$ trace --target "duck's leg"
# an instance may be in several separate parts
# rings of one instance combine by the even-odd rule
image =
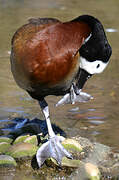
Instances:
[[[39,101],[40,106],[45,117],[48,129],[49,140],[40,147],[37,152],[36,157],[39,167],[41,167],[45,160],[51,157],[55,159],[58,163],[60,166],[61,164],[62,158],[65,156],[69,158],[72,158],[72,156],[61,144],[61,143],[64,139],[64,138],[60,136],[56,136],[52,128],[51,122],[50,121],[49,110],[47,102],[43,99],[42,101]]]

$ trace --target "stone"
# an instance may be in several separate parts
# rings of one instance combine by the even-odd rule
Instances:
[[[9,143],[5,142],[0,142],[0,154],[4,154],[8,149],[11,145]]]
[[[80,146],[79,142],[74,139],[65,139],[62,143],[62,144],[64,147],[65,148],[69,151],[73,153],[74,152],[81,152],[83,150],[81,144]]]
[[[18,166],[17,171],[18,169],[21,174],[21,170],[23,173],[27,168],[27,173],[32,174],[36,173],[40,179],[71,179],[73,180],[78,179],[82,179],[97,180],[102,179],[102,180],[110,178],[111,179],[118,179],[119,175],[119,153],[116,153],[112,152],[111,148],[107,146],[94,142],[92,142],[88,139],[76,136],[71,139],[65,139],[63,143],[65,143],[63,145],[68,151],[73,153],[72,154],[74,159],[72,160],[65,157],[62,160],[62,169],[58,166],[57,161],[51,158],[44,163],[44,164],[39,170],[38,167],[36,157],[35,155],[38,148],[35,144],[32,144],[24,142],[16,144],[14,144],[9,148],[7,153],[9,154],[18,160]],[[33,151],[33,147],[35,147],[35,149],[31,156],[29,155],[29,151]],[[24,141],[28,138],[32,136],[28,136]],[[46,136],[44,140],[48,138]],[[29,176],[25,177],[29,179]],[[26,158],[26,157],[31,157],[27,159]]]
[[[37,146],[38,144],[37,136],[35,135],[34,135],[27,137],[24,141],[25,143],[29,143],[33,144]]]
[[[0,155],[0,166],[4,167],[9,166],[17,166],[17,164],[14,158],[10,156],[6,155]]]
[[[91,163],[86,163],[85,165],[85,169],[87,176],[90,180],[100,180],[100,172],[97,166]]]
[[[9,148],[7,153],[6,154],[11,156],[17,159],[24,158],[32,157],[32,156],[36,154],[36,152],[38,149],[38,147],[34,145],[29,143],[23,143],[25,142],[21,143],[15,144]]]
[[[9,138],[10,137],[0,136],[0,143],[3,142],[12,143],[13,139]]]
[[[80,160],[70,159],[66,158],[68,157],[63,157],[61,165],[63,167],[77,168],[80,166]],[[52,164],[52,161],[55,165],[59,166],[56,160],[52,158],[49,158],[47,161],[49,165],[49,161],[51,161]]]
[[[24,142],[25,139],[29,137],[29,135],[23,135],[18,137],[17,137],[14,142],[13,144],[16,144]]]
[[[62,166],[70,167],[77,168],[80,166],[80,160],[73,159],[69,159],[65,157],[62,159]]]

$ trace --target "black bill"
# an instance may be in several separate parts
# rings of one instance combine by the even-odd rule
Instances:
[[[88,72],[83,69],[80,69],[78,76],[77,80],[78,78],[78,80],[76,85],[78,89],[82,89],[85,83],[92,75],[88,73]]]

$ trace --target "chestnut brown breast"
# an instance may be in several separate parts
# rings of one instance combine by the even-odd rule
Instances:
[[[21,27],[15,34],[12,41],[11,65],[13,74],[16,81],[19,86],[25,90],[32,91],[33,87],[41,86],[42,87],[51,88],[57,86],[65,86],[65,84],[70,83],[74,77],[75,77],[79,67],[79,62],[78,58],[79,56],[78,51],[82,44],[84,40],[90,33],[90,29],[87,24],[79,22],[72,22],[62,23],[57,21],[53,23],[42,24],[38,23],[33,23],[31,22]]]

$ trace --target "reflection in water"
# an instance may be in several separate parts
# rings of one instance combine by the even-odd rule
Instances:
[[[52,122],[55,123],[66,131],[69,136],[73,136],[79,134],[82,136],[93,138],[97,141],[111,146],[118,150],[119,146],[118,136],[119,132],[119,98],[118,94],[119,84],[119,63],[118,59],[119,35],[119,25],[117,21],[114,20],[117,18],[119,10],[119,1],[109,0],[107,5],[107,1],[97,1],[93,0],[89,2],[88,0],[84,1],[74,0],[69,1],[67,0],[59,0],[61,1],[49,0],[44,1],[38,0],[19,0],[0,0],[0,125],[2,129],[5,124],[9,124],[11,119],[15,117],[24,117],[31,118],[37,117],[41,119],[40,110],[38,106],[37,102],[32,99],[22,90],[18,88],[13,79],[10,69],[9,58],[10,44],[11,38],[17,28],[26,23],[28,18],[35,17],[55,17],[65,21],[66,20],[71,19],[82,14],[91,14],[99,18],[102,22],[106,30],[107,36],[112,47],[113,53],[110,63],[105,72],[99,75],[95,75],[93,78],[88,81],[84,89],[88,93],[95,97],[94,99],[87,103],[83,103],[72,105],[67,105],[56,108],[53,107],[58,101],[60,97],[55,97],[51,96],[47,98],[50,106],[51,112]],[[0,134],[8,132],[2,131],[4,132],[0,131]],[[90,4],[86,7],[85,4]]]

